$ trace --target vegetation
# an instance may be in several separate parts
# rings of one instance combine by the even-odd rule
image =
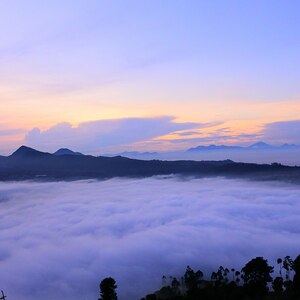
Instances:
[[[142,298],[141,300],[300,300],[300,255],[293,260],[290,256],[277,259],[278,269],[278,276],[272,276],[274,273],[274,267],[269,265],[267,260],[262,257],[257,257],[251,260],[239,271],[232,268],[230,269],[220,266],[216,272],[212,272],[210,278],[205,278],[204,273],[199,270],[195,271],[188,265],[186,271],[180,279],[170,276],[162,276],[162,288],[159,290]],[[100,287],[102,292],[101,284],[105,281],[110,280],[109,286],[111,286],[114,293],[109,293],[108,297],[101,296],[103,300],[109,299],[113,300],[118,298],[115,292],[116,287],[115,282],[112,278],[106,278],[101,282]]]
[[[117,287],[116,282],[113,278],[109,277],[102,280],[100,284],[100,298],[97,300],[117,300],[117,295],[116,291],[115,291]]]
[[[226,176],[232,178],[249,178],[259,180],[279,180],[296,183],[300,183],[300,167],[285,166],[278,164],[266,164],[244,163],[234,162],[230,160],[216,161],[196,161],[184,160],[180,161],[144,160],[131,159],[119,156],[113,157],[96,157],[88,155],[60,155],[41,152],[34,149],[22,146],[10,156],[6,157],[0,157],[0,181],[31,180],[29,179],[54,181],[57,180],[69,180],[88,179],[92,178],[103,179],[118,177],[134,178],[139,177],[148,177],[156,175],[168,175],[172,174],[189,175],[200,177],[207,177]]]

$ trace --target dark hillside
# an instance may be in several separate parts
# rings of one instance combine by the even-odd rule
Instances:
[[[116,177],[145,177],[157,175],[166,175],[173,174],[199,176],[224,176],[238,178],[251,178],[261,180],[283,180],[287,181],[298,182],[300,178],[300,168],[284,166],[279,164],[261,164],[237,163],[230,160],[218,161],[169,161],[153,160],[147,161],[143,160],[131,159],[120,156],[112,157],[97,157],[86,155],[56,155],[42,152],[23,146],[9,156],[0,158],[0,180],[18,180],[44,178],[44,179],[53,180],[63,179],[68,180],[90,178],[97,178],[102,179]]]

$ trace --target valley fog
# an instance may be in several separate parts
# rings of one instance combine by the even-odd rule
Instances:
[[[265,256],[274,267],[277,276],[276,258],[288,255],[294,257],[300,253],[300,186],[274,182],[258,182],[218,178],[200,179],[172,177],[158,177],[142,179],[115,179],[103,181],[51,182],[42,183],[32,182],[20,182],[0,183],[0,286],[11,300],[48,300],[58,298],[69,300],[96,300],[99,296],[99,282],[105,277],[111,276],[116,279],[118,286],[117,292],[120,300],[138,299],[160,288],[162,276],[182,276],[188,264],[195,269],[201,269],[207,277],[221,265],[238,269],[254,256]]]

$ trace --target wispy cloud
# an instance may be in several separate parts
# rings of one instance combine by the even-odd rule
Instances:
[[[249,142],[254,142],[263,137],[262,133],[252,133],[254,134],[242,133],[236,134],[231,128],[227,127],[215,129],[213,127],[215,126],[206,126],[210,129],[203,132],[204,131],[198,130],[200,131],[190,131],[176,132],[172,135],[174,135],[174,139],[166,139],[162,137],[157,140],[162,141],[168,141],[171,143],[188,143],[193,146],[196,143],[203,144],[212,143],[217,144],[221,143],[225,143],[229,141],[234,141],[235,144],[241,144]]]
[[[207,126],[207,124],[187,122],[181,123],[176,122],[174,117],[170,116],[161,116],[163,117],[143,118],[131,118],[104,120],[82,123],[75,127],[68,123],[62,123],[52,127],[47,130],[43,131],[37,128],[30,131],[26,137],[26,143],[30,146],[44,150],[53,151],[61,147],[67,147],[86,152],[99,151],[112,146],[119,146],[151,139],[177,131],[203,127]]]

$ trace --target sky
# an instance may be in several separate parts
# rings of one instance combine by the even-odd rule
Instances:
[[[262,140],[273,144],[288,143],[300,144],[300,36],[299,1],[246,1],[191,1],[127,1],[65,0],[0,1],[0,154],[8,154],[23,144],[45,151],[53,151],[66,146],[85,153],[96,154],[131,150],[146,151],[161,151],[176,150],[209,143],[247,145]]]
[[[279,269],[276,262],[277,258],[290,255],[292,259],[299,255],[300,243],[300,186],[277,182],[260,182],[219,178],[200,179],[168,177],[140,179],[116,179],[100,181],[48,182],[44,183],[30,182],[0,182],[0,266],[1,270],[0,277],[1,287],[10,299],[29,300],[50,300],[54,299],[77,300],[93,300],[99,298],[99,283],[103,278],[111,276],[117,281],[119,299],[138,299],[160,288],[162,276],[177,276],[178,280],[183,275],[187,265],[203,271],[206,279],[210,279],[211,272],[217,270],[220,265],[239,270],[252,258],[263,255],[274,268],[274,276],[278,276]]]

